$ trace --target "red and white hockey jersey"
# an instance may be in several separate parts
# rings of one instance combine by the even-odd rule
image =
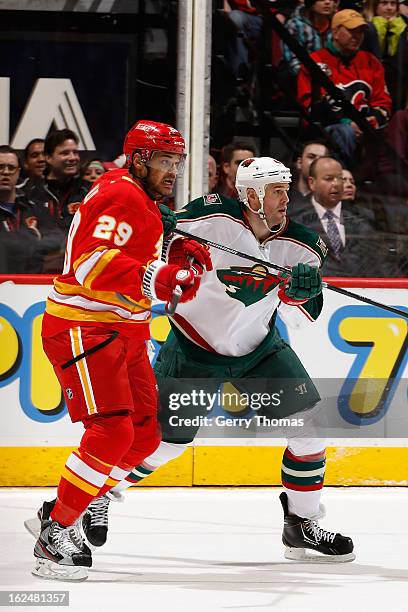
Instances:
[[[365,51],[358,51],[353,57],[346,59],[339,54],[334,48],[325,48],[314,52],[310,56],[326,74],[336,86],[342,90],[345,96],[363,115],[375,117],[378,125],[385,124],[391,110],[392,102],[386,86],[383,66],[373,54]],[[306,108],[310,108],[312,91],[310,75],[306,68],[302,66],[298,76],[298,100]],[[324,95],[324,91],[320,89],[320,96]]]
[[[43,324],[43,336],[49,336],[72,326],[72,321],[84,325],[99,325],[131,333],[138,333],[144,338],[149,338],[149,328],[151,300],[144,296],[142,289],[143,274],[150,262],[160,257],[163,238],[163,231],[160,212],[155,202],[149,198],[138,181],[133,179],[123,168],[105,174],[88,193],[74,217],[68,236],[63,273],[55,279],[53,288],[48,297]]]

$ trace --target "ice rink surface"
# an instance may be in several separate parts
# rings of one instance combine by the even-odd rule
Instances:
[[[350,612],[359,611],[408,611],[408,536],[407,532],[408,488],[326,488],[323,498],[328,514],[320,525],[353,537],[357,557],[354,562],[343,564],[306,564],[284,560],[281,540],[282,514],[278,497],[280,488],[255,488],[134,489],[127,493],[125,503],[111,503],[109,542],[94,555],[94,565],[86,582],[76,584],[43,580],[31,576],[33,539],[24,529],[22,520],[33,515],[43,500],[53,498],[55,489],[0,489],[1,510],[0,521],[0,590],[69,590],[70,602],[69,611],[106,610],[112,611],[173,612],[245,612],[269,610],[298,610],[304,612],[319,610]]]

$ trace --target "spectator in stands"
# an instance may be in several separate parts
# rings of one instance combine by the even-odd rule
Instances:
[[[216,161],[212,155],[208,155],[208,193],[212,193],[216,190],[216,186],[218,181],[218,171]]]
[[[79,205],[91,186],[90,182],[86,181],[79,176],[79,167],[80,157],[78,149],[79,140],[76,134],[68,128],[51,132],[45,140],[44,149],[47,166],[45,180],[37,185],[27,196],[38,205],[47,208],[50,214],[57,222],[60,228],[67,233],[73,216]]]
[[[250,56],[250,49],[259,49],[261,45],[262,25],[262,17],[258,12],[257,8],[248,0],[224,0],[224,10],[228,21],[232,23],[234,27],[232,35],[227,36],[226,57],[227,63],[235,78],[240,78],[246,81],[250,81],[252,70],[252,60]]]
[[[378,59],[370,53],[360,50],[367,24],[361,15],[354,10],[346,9],[335,14],[332,20],[332,31],[333,41],[328,43],[327,47],[311,54],[311,58],[323,69],[335,85],[340,88],[345,96],[375,129],[385,127],[391,110],[391,100],[385,84],[384,70]],[[329,97],[325,96],[321,88],[318,88],[315,113],[341,151],[341,157],[348,165],[352,163],[356,147],[362,136],[362,130],[355,122],[351,120],[339,105]],[[298,100],[309,111],[312,104],[312,84],[309,72],[302,66],[298,79]]]
[[[238,165],[244,160],[257,155],[255,149],[251,144],[241,141],[239,142],[235,142],[225,146],[222,151],[222,157],[221,168],[222,172],[219,183],[218,192],[223,195],[230,198],[237,199],[238,194],[235,188],[235,182]]]
[[[24,180],[17,185],[18,194],[25,197],[31,201],[33,195],[35,199],[39,189],[41,189],[44,182],[44,173],[46,168],[46,164],[44,150],[45,139],[35,138],[26,145],[23,155],[24,155],[23,168],[25,176]]]
[[[352,173],[347,169],[343,168],[342,172],[343,182],[343,195],[342,202],[348,202],[353,203],[356,198],[356,186],[354,178]]]
[[[402,17],[408,22],[408,0],[400,0],[399,7],[399,12]]]
[[[399,196],[408,200],[408,108],[396,112],[391,119],[384,132],[385,140],[391,145],[391,149],[383,149],[380,156],[379,165],[379,179],[381,186],[381,191],[387,194]]]
[[[374,229],[369,219],[364,217],[360,210],[356,210],[354,206],[342,203],[344,188],[342,169],[341,164],[333,158],[324,156],[315,159],[309,167],[309,186],[312,193],[309,207],[290,217],[297,221],[318,232],[328,247],[328,255],[323,265],[323,274],[327,276],[368,276],[375,267],[375,242],[372,238]],[[369,245],[374,243],[373,248]]]
[[[26,272],[26,267],[31,255],[31,245],[35,236],[30,236],[24,223],[24,215],[27,207],[16,201],[16,186],[19,176],[20,164],[17,152],[7,145],[0,145],[0,273],[7,274]]]
[[[94,158],[89,160],[88,160],[81,166],[80,173],[81,178],[91,183],[95,182],[106,171],[103,165],[103,162],[98,158]]]
[[[44,265],[44,261],[49,253],[62,252],[64,245],[64,234],[56,227],[45,208],[36,206],[28,200],[26,196],[19,192],[16,187],[19,178],[20,168],[19,158],[16,150],[7,145],[1,145],[0,150],[0,273],[42,273]]]
[[[366,4],[364,14],[369,22],[363,45],[363,49],[370,51],[376,55],[383,63],[387,85],[396,110],[404,107],[407,100],[407,85],[404,79],[408,69],[408,36],[406,20],[399,13],[399,0],[369,0]]]
[[[24,150],[23,170],[26,177],[24,181],[18,185],[18,188],[22,188],[30,182],[34,183],[43,180],[46,166],[44,151],[44,139],[39,138],[35,138],[28,143]]]
[[[305,0],[304,5],[299,5],[296,9],[292,17],[287,21],[285,26],[293,37],[302,45],[309,54],[320,49],[326,45],[332,38],[330,26],[331,19],[336,9],[336,4],[335,0]],[[283,43],[283,56],[292,74],[297,75],[300,69],[301,62],[293,52]]]
[[[295,179],[290,187],[288,194],[290,204],[289,215],[294,211],[298,210],[308,203],[309,199],[310,189],[308,182],[309,172],[309,168],[312,162],[319,157],[328,156],[330,152],[324,141],[315,139],[305,142],[299,155],[296,160],[296,165],[294,173]]]

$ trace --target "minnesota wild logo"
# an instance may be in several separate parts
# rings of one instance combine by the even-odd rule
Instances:
[[[221,269],[217,270],[217,277],[226,287],[226,292],[229,296],[242,302],[245,306],[249,306],[261,300],[273,290],[279,282],[278,278],[274,275],[264,266],[258,264],[252,267],[233,267],[226,269]]]

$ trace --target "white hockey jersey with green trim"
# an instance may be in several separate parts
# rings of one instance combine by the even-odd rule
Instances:
[[[195,299],[179,306],[171,321],[187,339],[209,351],[228,356],[240,356],[248,354],[258,347],[270,331],[270,323],[275,311],[279,306],[279,316],[293,328],[313,321],[319,316],[323,302],[322,294],[301,306],[282,305],[277,296],[279,287],[276,273],[271,269],[243,258],[211,247],[211,254],[214,270],[203,274],[201,285]],[[281,231],[260,244],[246,222],[240,203],[214,193],[197,199],[177,213],[179,228],[194,235],[232,248],[243,253],[289,268],[299,263],[320,267],[327,251],[325,244],[316,232],[289,220]]]

